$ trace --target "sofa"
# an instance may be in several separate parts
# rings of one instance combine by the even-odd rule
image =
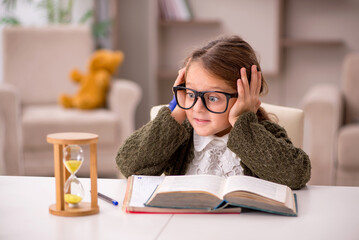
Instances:
[[[80,26],[45,26],[41,27],[11,27],[3,29],[3,81],[0,85],[0,117],[4,132],[0,136],[0,141],[2,152],[1,174],[13,175],[54,176],[53,146],[46,141],[46,136],[51,133],[64,132],[87,132],[99,135],[98,150],[98,177],[118,177],[118,171],[115,161],[116,152],[122,142],[135,130],[135,112],[142,95],[141,89],[138,84],[132,81],[123,79],[113,79],[108,94],[106,107],[92,110],[65,109],[57,103],[57,99],[61,93],[76,93],[77,85],[70,81],[69,74],[73,68],[78,68],[85,72],[87,62],[93,50],[93,43],[91,31],[88,27]],[[89,176],[89,150],[84,145],[85,161],[78,174],[80,176]]]

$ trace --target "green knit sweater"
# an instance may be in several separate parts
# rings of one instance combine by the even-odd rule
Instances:
[[[295,147],[289,139],[285,130],[278,125],[270,121],[263,121],[259,122],[255,114],[248,112],[241,115],[236,122],[229,135],[227,147],[241,159],[241,166],[243,167],[245,175],[254,176],[259,178],[286,185],[294,189],[298,189],[304,186],[309,181],[311,168],[309,157],[303,150]],[[120,148],[116,158],[116,162],[121,172],[127,177],[131,175],[160,175],[164,173],[167,175],[184,175],[194,157],[193,132],[193,128],[187,120],[181,126],[171,115],[171,111],[166,107],[162,107],[155,119],[151,121],[133,133]]]

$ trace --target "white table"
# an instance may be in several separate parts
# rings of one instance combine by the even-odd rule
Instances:
[[[100,199],[98,201],[100,209],[100,213],[95,215],[79,217],[63,217],[55,216],[49,213],[48,207],[55,202],[55,179],[44,177],[16,177],[0,176],[0,240],[15,239],[43,240],[56,239],[76,240],[111,239],[155,239],[170,219],[171,215],[157,215],[127,214],[123,213],[121,206],[114,206]],[[126,185],[126,181],[117,179],[98,179],[98,191],[115,199],[122,205],[122,200],[124,196]],[[90,183],[89,179],[79,179],[84,187],[86,195],[84,201],[90,202]]]
[[[99,199],[100,213],[95,215],[82,217],[62,217],[54,216],[48,213],[48,206],[55,202],[55,185],[54,178],[36,177],[18,177],[0,176],[0,239],[122,239],[252,239],[359,239],[359,187],[343,187],[309,186],[297,192],[299,211],[299,217],[288,217],[258,212],[248,212],[237,215],[201,215],[129,214],[123,213],[120,206],[116,207]],[[110,196],[122,203],[125,191],[126,181],[117,179],[98,179],[98,191]],[[90,201],[89,187],[90,183],[89,179],[80,179],[87,191],[85,201]]]
[[[287,217],[279,216],[257,212],[249,212],[238,215],[201,216],[195,215],[190,217],[178,215],[174,215],[158,239],[263,239],[298,239],[303,240],[312,239],[359,240],[359,187],[340,187],[318,186],[308,186],[301,190],[296,191],[298,202],[298,217]],[[179,231],[177,226],[185,226],[186,231]]]

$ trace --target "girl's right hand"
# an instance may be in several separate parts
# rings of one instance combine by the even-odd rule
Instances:
[[[185,67],[181,68],[178,72],[178,75],[173,86],[177,86],[185,82],[185,72],[186,68]]]
[[[171,114],[179,124],[182,124],[183,122],[186,118],[186,114],[185,110],[178,107],[178,104],[174,109]],[[184,67],[178,71],[178,75],[175,81],[174,86],[177,86],[181,84],[185,83],[185,72],[186,68]]]

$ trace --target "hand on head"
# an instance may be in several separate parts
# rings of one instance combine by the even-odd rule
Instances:
[[[173,86],[177,86],[181,84],[185,83],[185,73],[186,67],[181,68],[178,72],[178,75]]]
[[[256,113],[261,103],[259,99],[259,95],[261,87],[261,72],[257,70],[257,66],[252,64],[251,71],[251,83],[249,84],[245,68],[241,68],[240,71],[241,75],[241,79],[237,79],[237,85],[238,97],[236,102],[231,109],[229,115],[229,122],[233,127],[239,116],[245,112],[251,112]]]
[[[177,86],[181,84],[185,83],[185,73],[189,63],[190,63],[191,59],[192,58],[190,58],[186,60],[186,65],[178,71],[178,75],[173,86]]]

